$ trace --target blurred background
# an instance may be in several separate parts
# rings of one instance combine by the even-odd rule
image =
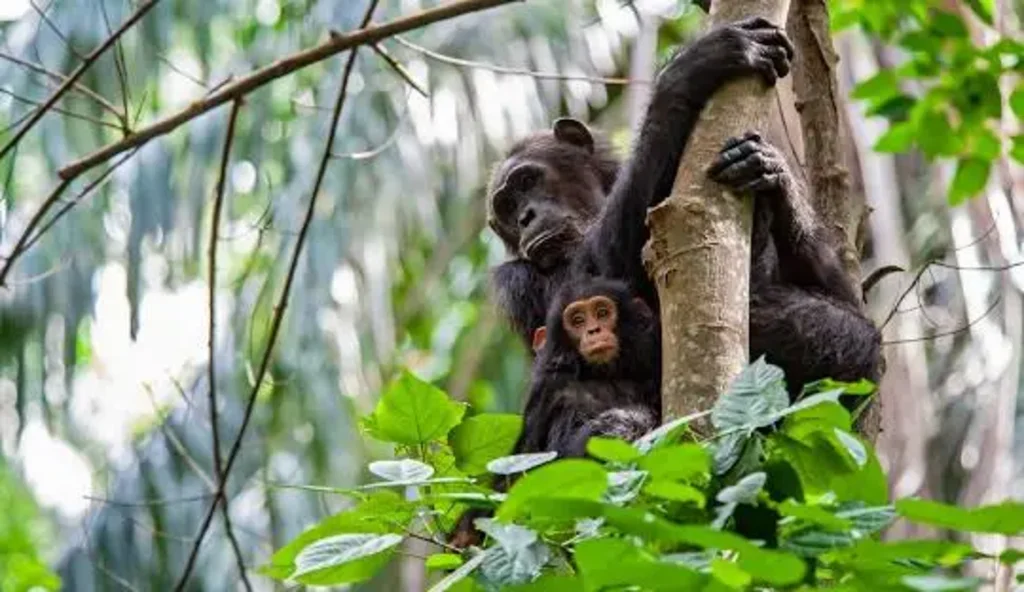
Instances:
[[[349,486],[363,481],[365,463],[389,452],[360,435],[358,422],[396,371],[406,367],[482,411],[518,411],[528,368],[524,350],[487,303],[487,269],[506,257],[500,241],[485,227],[483,195],[489,168],[514,139],[567,114],[599,126],[625,153],[659,62],[702,29],[703,12],[675,0],[531,0],[432,25],[359,51],[338,131],[275,351],[228,486],[231,521],[246,565],[253,569],[303,529],[344,506],[344,499],[281,487],[285,484]],[[132,152],[88,194],[67,193],[58,204],[69,210],[19,261],[0,299],[0,590],[166,590],[174,585],[215,488],[208,410],[208,256],[211,210],[230,107],[221,107]],[[962,16],[968,45],[982,49],[1019,36],[1024,4],[1007,0],[985,3],[992,22],[975,17],[976,2],[895,1],[883,11],[854,0],[835,0],[832,14],[850,17],[835,39],[850,183],[874,210],[866,226],[864,271],[895,263],[908,271],[885,278],[868,295],[868,311],[884,328],[888,361],[880,449],[894,496],[922,495],[967,506],[1024,495],[1024,413],[1020,402],[1023,317],[1024,170],[997,149],[972,199],[955,198],[952,186],[963,173],[961,155],[908,144],[876,151],[897,107],[852,87],[908,61],[907,46],[892,41],[901,16],[933,3]],[[367,5],[361,0],[166,0],[158,5],[88,70],[71,92],[0,161],[0,252],[9,253],[61,167],[137,127],[185,106],[239,76],[324,40],[329,31],[357,29]],[[346,53],[281,78],[249,95],[238,117],[218,246],[215,352],[222,443],[235,439],[314,182]],[[0,5],[0,142],[6,143],[45,98],[142,3],[125,0],[1,0]],[[200,552],[188,590],[233,590],[239,583],[233,550],[217,518]],[[421,590],[422,574],[412,564],[394,566],[361,590]],[[957,73],[917,72],[901,81],[899,96],[918,97],[943,84],[962,85]],[[1010,146],[1020,128],[1012,107],[981,117],[998,140]],[[384,0],[373,17],[379,23],[436,4],[419,0]],[[1011,101],[1012,84],[997,80],[996,103]],[[897,524],[889,534],[942,536]],[[276,589],[270,581],[251,573],[255,590]]]

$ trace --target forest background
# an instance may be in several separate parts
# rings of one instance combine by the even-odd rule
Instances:
[[[229,91],[250,72],[360,27],[368,2],[17,0],[0,6],[0,246],[4,285],[0,319],[0,591],[63,584],[68,590],[168,589],[174,584],[219,481],[208,408],[212,346],[221,443],[225,455],[254,403],[226,493],[233,537],[218,518],[200,552],[190,589],[227,590],[237,582],[237,563],[256,567],[305,528],[348,504],[344,498],[286,487],[298,483],[350,487],[367,481],[366,462],[389,455],[386,447],[362,436],[357,418],[372,410],[385,385],[404,368],[484,412],[518,412],[528,370],[526,355],[487,301],[487,270],[505,257],[500,241],[485,227],[483,192],[490,164],[518,137],[567,114],[604,128],[624,153],[660,60],[701,30],[702,11],[672,0],[532,0],[423,24],[352,53],[317,61],[208,112],[77,169],[78,158]],[[846,162],[854,192],[874,209],[866,224],[864,271],[895,263],[907,271],[887,278],[868,294],[868,311],[884,330],[888,360],[879,453],[894,499],[914,495],[969,506],[1024,496],[1024,414],[1021,399],[1024,179],[1022,3],[1010,0],[870,2],[835,0],[831,4]],[[424,573],[414,562],[396,562],[364,588],[422,590]],[[390,22],[438,3],[396,0],[378,3],[372,22]],[[935,535],[899,521],[887,537]],[[996,537],[975,537],[978,547],[1006,545]],[[211,237],[216,203],[223,203],[217,235]],[[32,216],[46,203],[49,217],[34,224]],[[267,590],[271,581],[254,576],[252,585]]]

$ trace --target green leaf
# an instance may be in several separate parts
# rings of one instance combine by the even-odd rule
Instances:
[[[431,587],[428,592],[443,592],[451,588],[462,581],[481,565],[487,559],[489,555],[501,551],[497,546],[478,553],[471,558],[458,568]]]
[[[792,554],[760,548],[741,536],[704,526],[678,525],[643,510],[605,506],[604,515],[608,523],[626,533],[638,535],[648,540],[697,546],[705,549],[732,550],[739,554],[738,566],[757,580],[778,585],[788,585],[801,581],[806,570],[804,562]]]
[[[493,414],[485,413],[472,416],[461,423],[452,430],[449,440],[456,458],[458,468],[467,475],[478,475],[487,472],[487,464],[491,461],[509,454],[513,448],[522,428],[522,420],[520,416],[512,414]]]
[[[386,481],[393,482],[422,481],[430,478],[434,473],[434,468],[421,462],[410,459],[376,461],[369,464],[368,468],[370,472]]]
[[[593,461],[581,459],[565,459],[543,466],[527,474],[516,482],[508,493],[506,500],[498,509],[497,518],[504,520],[510,520],[522,514],[531,502],[539,498],[598,500],[606,491],[608,484],[606,474],[600,465]]]
[[[949,190],[949,204],[957,205],[974,196],[982,190],[987,182],[992,161],[987,161],[976,158],[970,157],[959,160],[957,168]]]
[[[777,510],[783,517],[791,517],[834,531],[845,531],[852,527],[852,523],[848,520],[836,516],[832,513],[819,506],[807,505],[795,503],[791,500],[787,500],[778,506]]]
[[[941,10],[936,10],[932,14],[931,30],[935,32],[939,37],[945,37],[962,38],[967,37],[968,33],[966,26],[960,17],[952,13]]]
[[[685,432],[691,422],[711,414],[711,410],[706,410],[673,420],[649,432],[636,440],[633,445],[641,452],[645,454],[655,447],[667,443],[671,443],[676,436],[681,432]]]
[[[361,533],[373,534],[402,533],[412,523],[416,507],[393,491],[379,491],[366,496],[361,502],[352,508],[343,512],[329,517],[301,534],[276,552],[272,556],[269,564],[260,568],[260,573],[281,580],[288,578],[295,570],[295,559],[301,551],[315,542],[335,535]],[[375,559],[366,558],[372,564]]]
[[[782,369],[766,362],[763,355],[743,370],[734,380],[725,394],[716,401],[711,417],[713,425],[720,432],[737,429],[751,430],[772,424],[775,420],[775,414],[789,406],[789,400]]]
[[[983,160],[995,160],[1001,153],[1001,143],[997,135],[986,127],[978,127],[972,134],[970,138],[971,150],[971,154]]]
[[[700,490],[692,486],[671,481],[665,480],[654,480],[647,483],[644,487],[643,491],[646,495],[670,501],[695,504],[699,507],[704,507],[706,500],[704,493]]]
[[[503,586],[527,583],[539,575],[542,567],[546,564],[550,556],[550,552],[547,546],[539,540],[538,534],[533,530],[514,524],[504,524],[492,519],[481,518],[474,521],[474,525],[495,540],[497,545],[480,566],[480,574],[487,583]]]
[[[385,553],[405,540],[403,536],[395,534],[343,534],[321,539],[304,548],[295,559],[295,571],[289,578],[302,583],[325,585],[350,583],[366,580],[373,576],[386,562],[390,554]]]
[[[712,459],[713,471],[716,476],[724,475],[737,464],[747,448],[747,443],[756,440],[749,437],[747,433],[743,431],[738,431],[726,435],[717,439],[714,446]]]
[[[624,587],[635,586],[646,591],[668,591],[701,590],[708,578],[682,565],[675,563],[662,562],[626,540],[620,539],[591,539],[577,544],[575,551],[575,560],[588,590],[620,589]]]
[[[626,463],[636,460],[640,456],[640,452],[632,445],[621,439],[616,438],[596,437],[591,437],[587,444],[587,453],[591,456],[603,460],[611,462]]]
[[[882,70],[875,75],[857,84],[851,93],[851,97],[857,99],[872,99],[879,100],[900,94],[899,82],[897,77],[892,70]]]
[[[578,577],[574,575],[547,573],[532,582],[527,584],[511,586],[502,592],[583,592],[585,589],[582,580]]]
[[[688,481],[700,478],[708,474],[710,467],[710,459],[707,451],[703,446],[696,444],[680,444],[656,449],[639,460],[638,466],[649,473],[652,479],[661,479],[681,481]]]
[[[732,589],[744,590],[749,586],[752,580],[751,576],[744,571],[735,563],[719,558],[714,558],[711,562],[711,573],[713,577]]]
[[[741,479],[734,485],[723,488],[716,496],[717,501],[724,503],[744,503],[751,504],[756,503],[758,495],[763,488],[767,478],[766,472],[758,472],[746,476]]]
[[[834,427],[833,432],[835,436],[856,463],[858,467],[864,467],[868,459],[868,454],[864,445],[856,438],[847,432]]]
[[[1014,90],[1009,99],[1009,106],[1018,119],[1024,119],[1024,86],[1021,86]]]
[[[1016,549],[1008,549],[999,554],[999,561],[1006,565],[1013,565],[1022,560],[1024,560],[1024,551]]]
[[[928,500],[916,499],[903,499],[896,502],[896,509],[900,516],[914,522],[961,531],[995,533],[1013,536],[1024,533],[1024,503],[1011,501],[1006,501],[999,504],[968,509]]]
[[[647,480],[648,474],[646,471],[639,471],[632,470],[612,472],[607,474],[608,484],[608,489],[605,493],[605,501],[617,505],[623,505],[636,498],[643,484]]]
[[[881,542],[870,539],[861,539],[855,546],[836,555],[837,560],[844,564],[855,566],[868,566],[880,563],[890,563],[902,560],[934,561],[940,565],[951,566],[958,564],[973,553],[973,549],[967,545],[950,541],[926,540],[910,540]]]
[[[994,0],[966,0],[967,5],[970,7],[977,16],[990,26],[994,24],[993,16],[994,10]]]
[[[917,126],[917,134],[916,138],[919,146],[927,157],[932,158],[939,156],[952,156],[958,154],[962,147],[959,135],[955,133],[949,122],[948,115],[943,111],[930,110],[923,115]]]
[[[462,565],[464,562],[461,556],[453,553],[437,553],[427,557],[425,561],[425,566],[427,569],[440,570],[450,570],[455,569]]]
[[[888,130],[879,138],[873,147],[873,151],[884,153],[899,153],[908,151],[914,143],[916,137],[917,131],[916,125],[910,121],[903,121],[905,122],[895,123],[890,125]]]
[[[1024,134],[1012,136],[1012,146],[1010,152],[1010,156],[1019,163],[1024,164]]]
[[[914,590],[921,592],[942,592],[966,590],[976,590],[984,581],[978,578],[954,578],[941,575],[926,575],[924,576],[904,576],[901,581],[907,586]]]
[[[500,475],[509,475],[523,473],[533,468],[547,463],[558,457],[557,452],[551,451],[540,453],[526,453],[507,456],[498,458],[488,462],[486,467],[489,472]]]
[[[364,419],[363,424],[372,435],[380,440],[413,446],[444,438],[452,428],[459,424],[465,411],[465,405],[453,401],[441,390],[404,370],[389,386],[381,398],[373,414]]]

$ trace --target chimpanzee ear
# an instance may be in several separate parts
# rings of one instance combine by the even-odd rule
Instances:
[[[557,140],[577,146],[591,153],[594,151],[594,140],[592,135],[586,125],[576,119],[570,118],[559,118],[553,124],[553,132]]]
[[[653,317],[653,313],[648,305],[642,298],[638,297],[634,297],[632,302],[636,309],[642,314],[648,317]]]
[[[546,342],[547,338],[547,331],[546,326],[540,326],[534,332],[533,337],[532,348],[535,353],[537,353],[542,349]]]

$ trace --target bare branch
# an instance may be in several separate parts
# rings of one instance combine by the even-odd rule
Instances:
[[[404,81],[421,95],[425,98],[429,96],[426,90],[415,80],[407,69],[392,56],[387,51],[380,43],[371,44],[371,48],[397,73]]]
[[[532,71],[528,69],[508,67],[490,64],[482,62],[467,60],[446,55],[425,48],[396,35],[394,39],[403,45],[433,60],[455,66],[486,70],[501,74],[531,77],[542,80],[579,81],[597,84],[616,85],[641,84],[650,84],[652,81],[642,80],[635,80],[627,78],[611,78],[582,75],[570,75]]]
[[[16,64],[34,72],[44,75],[58,82],[64,82],[68,79],[66,76],[58,72],[50,70],[41,65],[4,52],[0,51],[0,59]],[[74,82],[72,88],[76,91],[96,102],[102,108],[115,116],[119,121],[123,122],[127,121],[127,116],[119,111],[106,99],[101,95],[82,83]]]
[[[246,590],[251,592],[252,588],[247,576],[243,556],[238,542],[231,525],[228,500],[224,492],[225,475],[220,443],[216,387],[215,336],[216,310],[215,306],[218,234],[222,212],[227,174],[237,117],[243,103],[239,99],[233,103],[228,122],[212,215],[209,251],[209,294],[208,375],[209,419],[211,427],[215,479],[226,532],[234,553],[242,582]],[[215,498],[213,506],[217,505],[219,499]]]
[[[60,87],[49,96],[41,107],[36,110],[33,115],[0,150],[0,161],[24,136],[72,87],[91,65],[125,33],[149,11],[156,5],[159,0],[145,0],[127,20],[110,36],[94,50],[89,54]]]
[[[72,118],[77,119],[121,131],[122,127],[116,124],[99,119],[92,116],[78,113],[56,106],[51,106],[50,110]],[[19,102],[38,107],[42,107],[43,103],[20,95],[6,88],[0,88],[0,93],[9,96]]]
[[[303,221],[300,229],[271,324],[265,348],[247,402],[242,421],[224,466],[224,478],[220,483],[213,502],[206,513],[194,542],[185,567],[175,587],[176,592],[183,590],[194,567],[202,542],[209,527],[219,499],[223,496],[227,478],[240,450],[242,440],[250,422],[260,388],[268,371],[275,345],[289,300],[290,292],[297,270],[300,257],[314,214],[321,186],[325,175],[342,110],[344,106],[351,75],[354,69],[357,48],[353,48],[344,67],[341,83],[334,107],[327,138]],[[370,20],[379,0],[370,0],[359,29],[363,31]]]
[[[143,144],[156,137],[166,134],[187,122],[219,106],[244,96],[272,81],[346,50],[362,45],[370,44],[395,35],[430,24],[520,0],[454,0],[445,4],[400,18],[381,25],[366,27],[332,38],[321,44],[280,59],[269,65],[237,80],[215,92],[117,142],[112,143],[64,167],[57,173],[64,179],[73,178],[120,153]]]

